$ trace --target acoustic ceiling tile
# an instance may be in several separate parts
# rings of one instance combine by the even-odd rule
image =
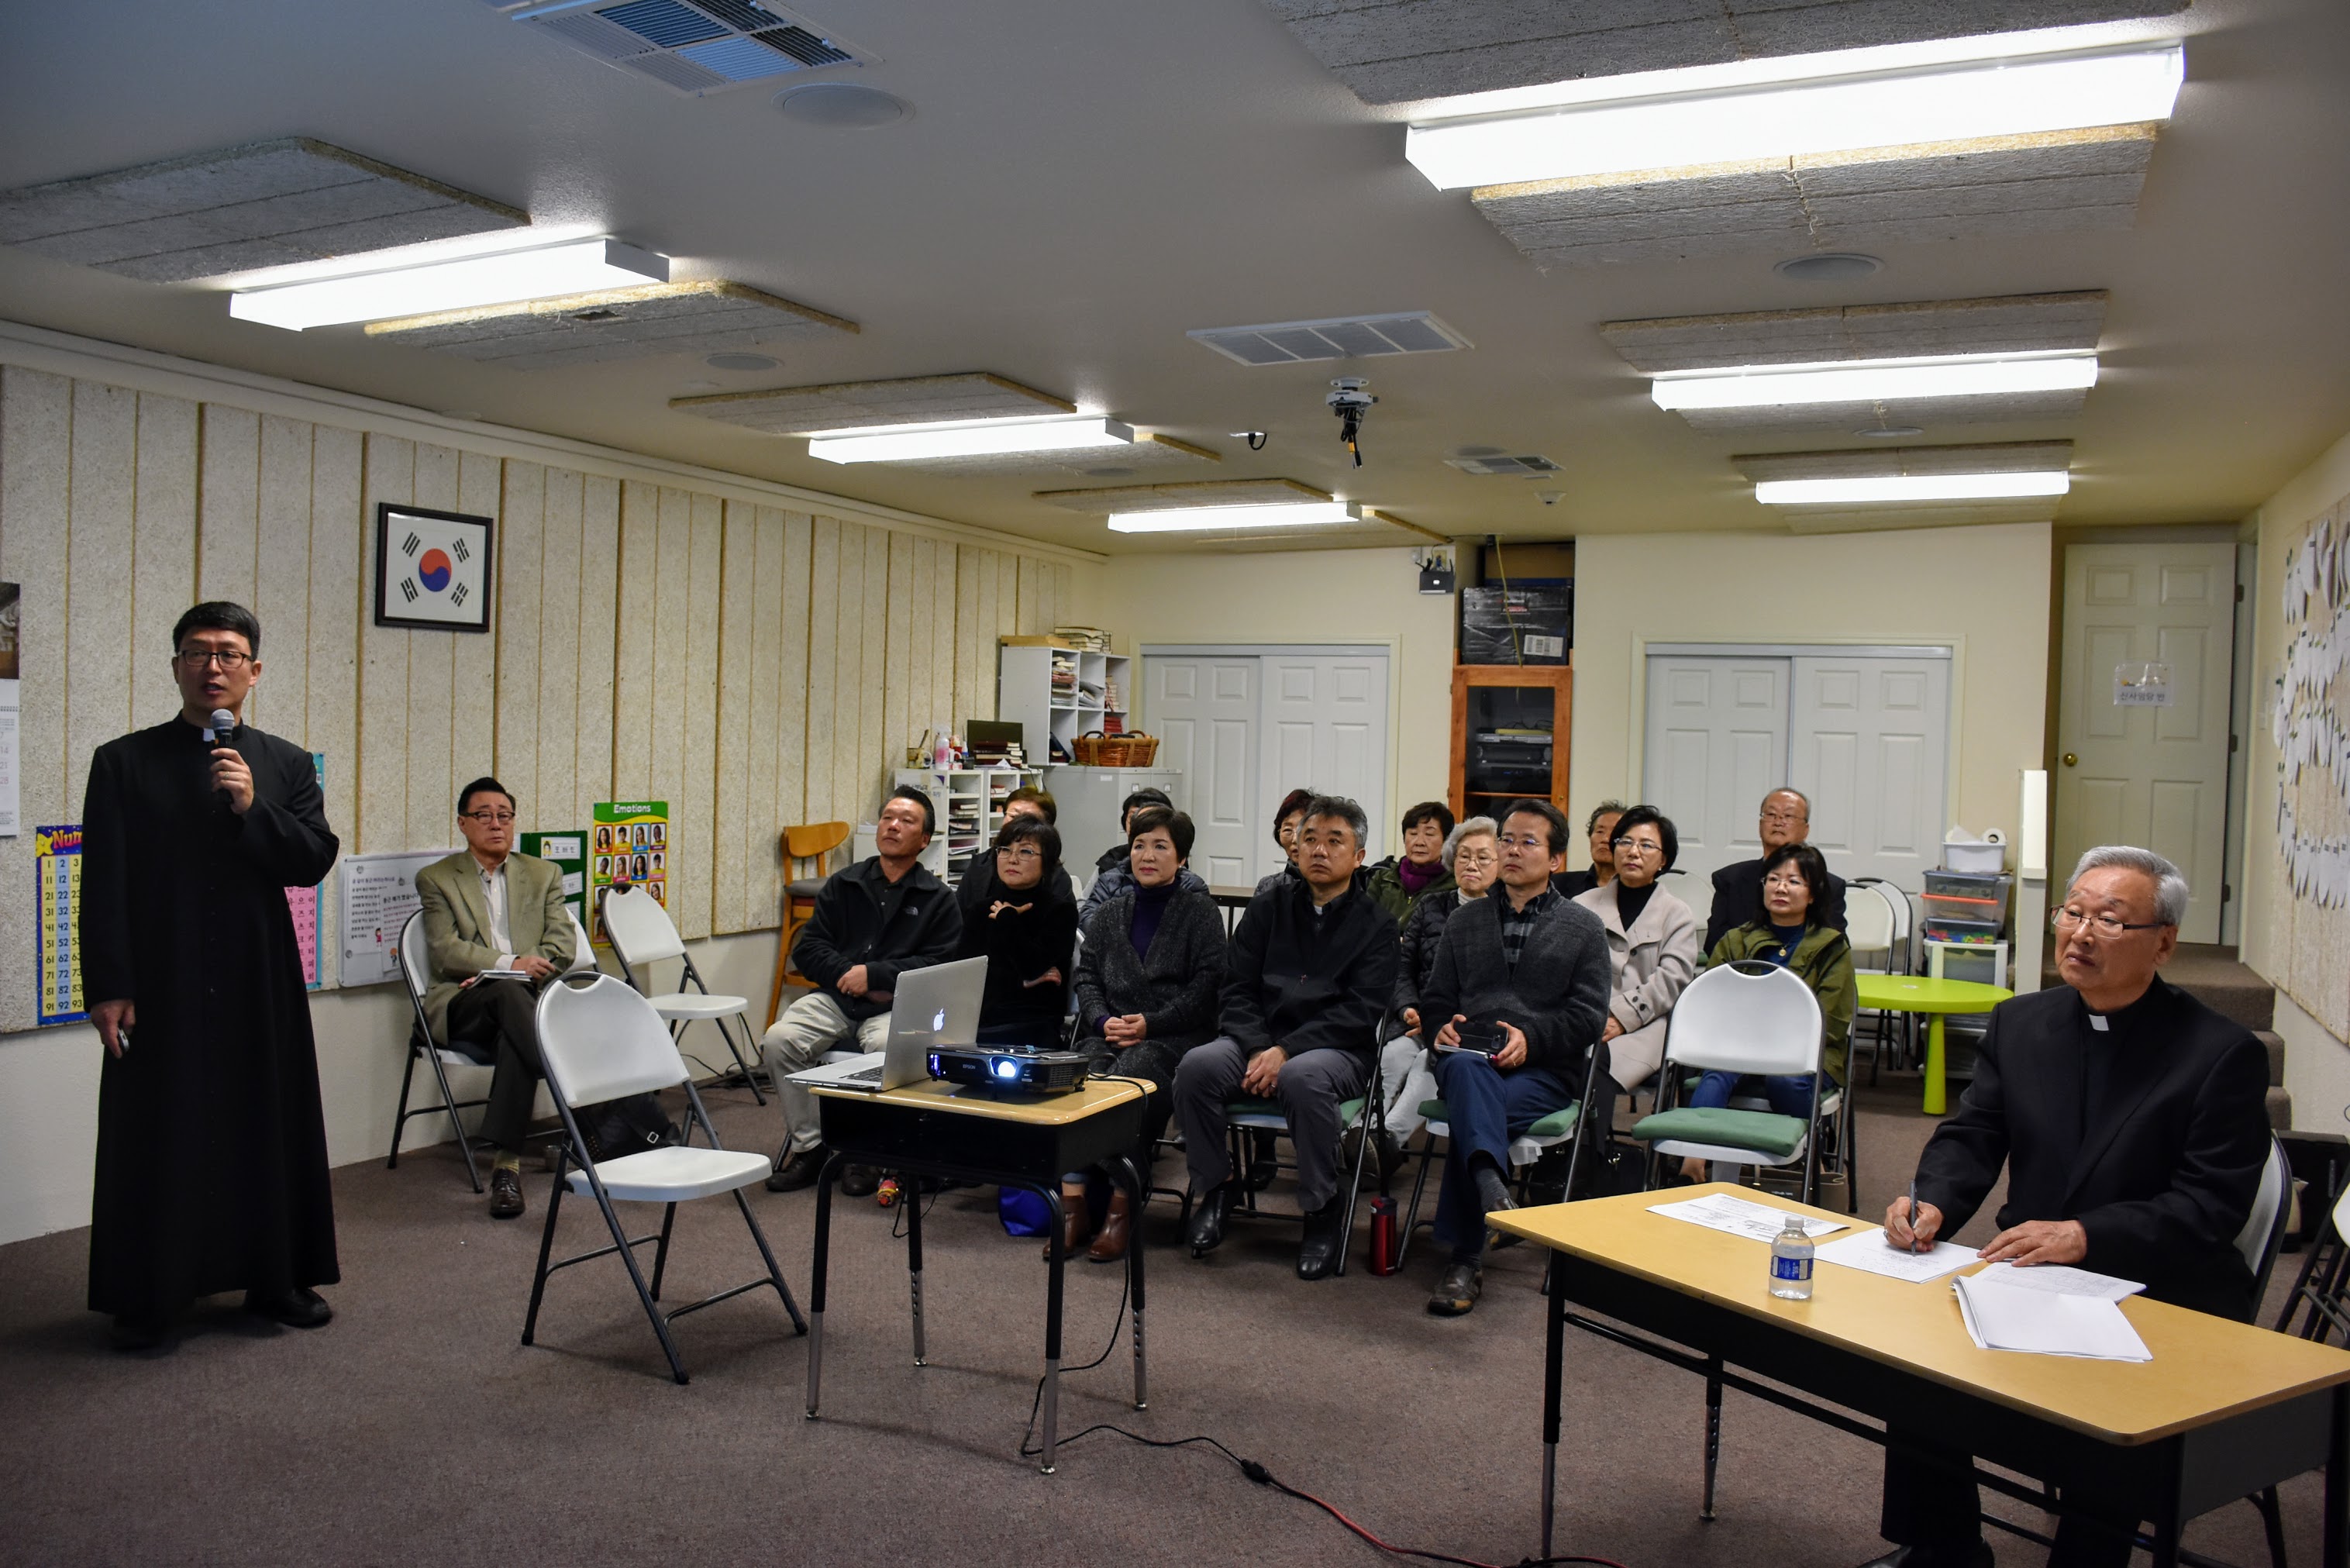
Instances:
[[[965,373],[711,394],[671,400],[671,409],[768,433],[808,436],[843,430],[1075,413],[1076,404],[992,373]]]
[[[288,138],[0,192],[0,243],[147,281],[171,282],[324,259],[526,225],[527,213],[314,140]]]
[[[1365,102],[1378,104],[1441,98],[1565,81],[1952,37],[2173,15],[2187,8],[2186,0],[1263,0],[1307,50]]]
[[[651,356],[743,350],[761,346],[819,339],[859,330],[855,324],[742,285],[722,281],[663,283],[374,322],[365,327],[369,337],[521,370],[539,370]]]

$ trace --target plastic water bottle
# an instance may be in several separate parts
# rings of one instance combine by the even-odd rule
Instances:
[[[1783,1299],[1806,1300],[1812,1295],[1814,1246],[1799,1216],[1789,1214],[1781,1233],[1773,1241],[1770,1282],[1771,1294]]]

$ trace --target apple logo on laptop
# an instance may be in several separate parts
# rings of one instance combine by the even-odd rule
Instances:
[[[942,1006],[938,1011],[933,1020],[931,1030],[934,1033],[942,1033],[946,1018],[946,1011]]]

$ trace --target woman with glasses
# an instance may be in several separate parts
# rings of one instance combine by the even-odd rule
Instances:
[[[1823,856],[1807,843],[1780,846],[1763,858],[1761,907],[1749,920],[1724,934],[1707,957],[1708,967],[1741,961],[1756,961],[1786,968],[1805,981],[1820,1003],[1824,1033],[1821,1069],[1835,1085],[1844,1085],[1857,992],[1850,945],[1844,934],[1824,920],[1821,911],[1829,874]],[[1703,1073],[1687,1104],[1695,1109],[1723,1106],[1738,1093],[1762,1093],[1775,1114],[1810,1119],[1814,1083],[1809,1075],[1741,1075],[1721,1071]],[[1690,1158],[1683,1161],[1683,1175],[1693,1180],[1705,1180],[1705,1161]]]
[[[1670,1009],[1700,966],[1701,925],[1687,904],[1658,883],[1678,856],[1678,836],[1672,822],[1651,805],[1635,805],[1619,815],[1611,846],[1615,874],[1610,881],[1577,896],[1575,901],[1598,916],[1607,934],[1612,969],[1611,996],[1601,1038],[1610,1044],[1610,1073],[1621,1088],[1634,1089],[1655,1072],[1661,1062]]]
[[[1498,826],[1491,816],[1476,816],[1459,823],[1445,838],[1440,857],[1450,880],[1414,902],[1402,928],[1401,958],[1390,1014],[1399,1031],[1384,1047],[1383,1077],[1393,1089],[1384,1120],[1389,1136],[1399,1146],[1422,1125],[1417,1107],[1436,1094],[1434,1076],[1425,1065],[1429,1039],[1419,1012],[1419,996],[1433,971],[1439,943],[1450,917],[1465,903],[1487,894],[1499,872]]]
[[[1058,1042],[1066,1003],[1077,924],[1076,904],[1054,886],[1062,846],[1055,826],[1025,815],[1006,825],[986,872],[988,885],[979,898],[979,919],[963,921],[956,958],[985,957],[989,960],[978,1034],[983,1044],[1049,1046]]]
[[[1613,843],[1625,806],[1622,802],[1611,799],[1601,802],[1588,816],[1586,829],[1591,864],[1587,868],[1563,872],[1553,877],[1554,887],[1570,899],[1607,883],[1615,875]]]
[[[1274,837],[1286,857],[1285,865],[1258,880],[1254,891],[1260,894],[1284,879],[1298,877],[1296,835],[1305,816],[1305,807],[1315,797],[1315,792],[1307,788],[1295,788],[1284,796],[1275,814]]]

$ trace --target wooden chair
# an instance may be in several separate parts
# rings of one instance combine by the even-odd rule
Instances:
[[[825,857],[850,838],[851,825],[844,821],[785,827],[780,838],[788,879],[766,1024],[771,1027],[780,1011],[786,984],[798,989],[813,989],[813,985],[790,969],[790,955],[797,930],[813,914],[816,898],[825,878]],[[802,862],[810,863],[806,876],[802,874]]]

